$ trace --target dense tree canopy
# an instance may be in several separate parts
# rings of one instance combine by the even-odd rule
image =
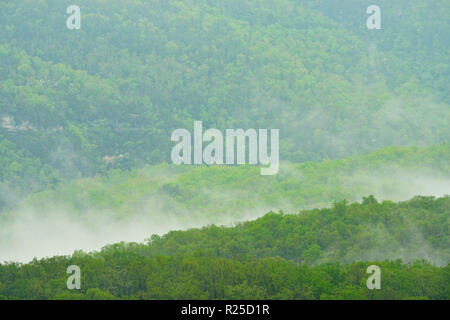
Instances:
[[[450,277],[449,265],[450,179],[450,2],[446,0],[409,1],[405,0],[71,0],[81,8],[81,30],[69,30],[66,26],[68,2],[57,0],[1,0],[0,5],[0,299],[449,299]],[[203,121],[204,128],[280,129],[280,174],[270,177],[260,176],[257,166],[176,166],[171,163],[171,133],[178,128],[192,129],[195,120]],[[11,251],[19,256],[18,248],[33,252],[40,244],[57,246],[50,233],[59,230],[66,238],[79,232],[80,249],[83,236],[132,225],[131,233],[145,232],[146,242],[120,242],[104,246],[100,251],[87,253],[78,249],[72,256],[55,256],[25,263],[3,262]],[[366,26],[367,6],[375,4],[381,6],[382,29],[370,31]],[[374,263],[382,269],[382,290],[368,290],[366,268]],[[82,271],[82,290],[67,290],[67,266],[78,265]]]
[[[403,203],[379,202],[373,197],[368,197],[360,204],[337,203],[330,209],[305,211],[297,215],[269,214],[253,222],[248,222],[229,228],[212,226],[181,232],[171,232],[162,237],[155,235],[146,244],[120,243],[104,247],[101,251],[88,254],[79,251],[70,256],[63,256],[33,261],[24,265],[13,263],[0,264],[0,298],[11,299],[259,299],[449,299],[450,270],[448,265],[450,244],[448,237],[450,197],[438,199],[419,197]],[[422,260],[406,264],[401,261],[376,261],[375,257],[388,257],[399,249],[410,261],[425,246],[431,257],[434,249],[440,255],[442,268]],[[373,263],[382,269],[382,289],[373,291],[366,288],[366,268]],[[68,265],[78,265],[82,271],[82,290],[69,292],[66,285]]]
[[[449,7],[447,1],[435,0],[412,4],[408,0],[382,2],[383,30],[369,30],[365,27],[366,9],[371,1],[288,0],[236,1],[185,0],[181,1],[71,1],[82,8],[82,30],[68,30],[65,25],[67,3],[54,0],[33,2],[7,0],[0,4],[0,148],[0,179],[19,194],[25,189],[40,190],[56,184],[60,178],[73,178],[101,173],[112,167],[126,169],[170,160],[170,133],[178,127],[191,128],[194,120],[203,120],[206,127],[227,128],[281,128],[281,159],[297,162],[349,156],[391,145],[412,145],[423,146],[449,140],[449,18]]]

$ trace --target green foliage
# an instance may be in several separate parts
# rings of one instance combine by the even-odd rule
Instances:
[[[281,158],[294,162],[313,161],[359,154],[390,145],[428,145],[449,140],[449,60],[448,52],[449,6],[445,1],[433,0],[414,5],[407,1],[382,1],[383,29],[372,32],[365,28],[365,11],[370,1],[349,0],[343,1],[290,0],[236,1],[185,0],[181,1],[72,1],[82,7],[82,29],[76,31],[65,28],[66,3],[59,1],[40,1],[31,5],[25,0],[1,2],[0,7],[0,139],[12,154],[2,156],[0,166],[8,168],[8,175],[0,169],[0,180],[8,182],[11,174],[20,168],[32,174],[22,174],[18,194],[31,182],[40,190],[55,185],[55,172],[63,179],[100,174],[111,168],[127,169],[170,161],[170,133],[178,127],[191,128],[194,120],[203,120],[205,127],[228,128],[281,128]]]
[[[153,221],[173,219],[183,225],[204,225],[210,221],[235,221],[272,210],[284,210],[230,227],[214,226],[151,236],[146,244],[112,244],[95,253],[75,252],[72,257],[53,257],[24,264],[0,263],[0,299],[449,299],[449,226],[450,198],[417,197],[405,202],[381,201],[411,198],[415,193],[434,194],[436,183],[441,195],[450,178],[449,1],[433,0],[420,2],[378,0],[382,9],[382,30],[370,31],[365,27],[365,11],[371,0],[185,0],[173,1],[147,0],[71,1],[82,8],[82,29],[77,31],[65,29],[66,3],[56,0],[40,1],[8,0],[0,1],[0,245],[6,247],[11,227],[23,208],[31,208],[44,217],[56,207],[87,223],[98,215],[125,223],[138,217]],[[199,166],[179,167],[170,165],[170,134],[179,127],[191,129],[194,120],[202,120],[205,128],[280,128],[280,158],[283,162],[277,177],[261,177],[256,166]],[[74,263],[82,268],[83,283],[81,292],[69,292],[66,287],[66,267]],[[368,291],[365,285],[365,267],[376,263],[383,271],[382,290]],[[298,209],[330,206],[330,208],[305,210]]]
[[[102,177],[78,179],[61,183],[54,190],[50,189],[31,196],[16,209],[4,213],[5,216],[13,216],[24,207],[33,207],[45,215],[55,207],[62,208],[80,218],[84,217],[88,218],[95,214],[103,214],[122,219],[141,217],[146,217],[156,223],[162,219],[166,220],[170,217],[191,224],[195,222],[207,223],[217,221],[241,221],[249,218],[245,214],[259,215],[270,210],[283,210],[287,212],[296,212],[300,209],[325,206],[347,199],[351,201],[359,201],[368,194],[374,194],[378,199],[405,200],[419,194],[429,192],[445,192],[445,190],[430,190],[427,185],[445,185],[450,179],[450,144],[442,144],[427,148],[409,148],[391,147],[361,156],[322,162],[308,162],[301,164],[281,163],[279,174],[270,179],[260,175],[259,168],[252,166],[181,166],[167,165],[147,166],[142,169],[135,169],[128,171],[114,170]],[[375,199],[369,197],[363,200],[364,205],[374,204]]]
[[[424,257],[436,264],[445,265],[450,261],[450,241],[448,233],[449,226],[450,196],[437,199],[430,197],[417,197],[405,202],[395,203],[388,201],[361,204],[340,202],[332,208],[307,210],[295,215],[270,213],[254,221],[241,223],[232,228],[212,226],[184,231],[172,231],[162,237],[152,237],[144,247],[139,246],[136,252],[148,255],[159,255],[194,254],[198,252],[211,252],[221,257],[235,259],[279,257],[301,263],[309,263],[334,262],[349,263],[356,260],[369,260],[392,259],[400,257],[404,260],[413,261]],[[116,250],[117,246],[107,247],[103,251]]]
[[[212,226],[180,232],[171,232],[161,237],[154,234],[147,244],[121,243],[106,246],[101,251],[88,254],[78,251],[71,256],[62,256],[33,261],[27,264],[8,263],[0,264],[0,297],[7,299],[445,299],[449,299],[449,228],[450,196],[438,199],[419,197],[401,203],[366,201],[362,204],[344,204],[328,209],[304,211],[297,215],[287,215],[271,213],[255,221],[243,223],[231,228]],[[385,260],[399,248],[404,254],[412,254],[422,247],[432,247],[444,259],[441,267],[424,260],[418,260],[406,264],[399,260]],[[82,290],[74,292],[66,290],[66,268],[72,264],[79,265],[82,273]],[[382,290],[368,290],[366,286],[366,268],[374,263],[382,269]],[[385,228],[390,238],[384,239],[375,233]],[[380,252],[383,260],[370,259],[374,251]],[[433,252],[429,250],[427,254],[433,258]]]

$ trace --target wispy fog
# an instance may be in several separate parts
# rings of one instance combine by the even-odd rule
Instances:
[[[125,210],[126,214],[119,214],[108,209],[90,208],[77,210],[63,201],[49,200],[43,205],[24,204],[7,214],[0,215],[0,261],[12,261],[27,262],[36,257],[40,258],[48,256],[72,254],[74,250],[95,251],[107,244],[122,241],[142,242],[153,234],[161,235],[171,230],[180,230],[212,224],[231,225],[239,221],[251,220],[264,215],[271,210],[277,211],[281,209],[290,213],[295,213],[302,209],[318,206],[330,206],[333,200],[323,201],[302,206],[294,203],[295,198],[286,198],[272,194],[272,190],[261,186],[269,180],[259,182],[250,181],[248,186],[242,185],[236,190],[225,189],[218,184],[198,191],[205,200],[205,205],[200,204],[196,207],[185,207],[170,196],[158,193],[149,194],[145,201]],[[370,173],[357,171],[337,178],[338,184],[337,188],[342,190],[342,194],[352,194],[347,199],[354,201],[360,201],[362,197],[373,193],[378,200],[407,200],[416,195],[423,195],[439,197],[450,193],[450,179],[432,170],[404,170],[390,167]],[[387,242],[380,243],[378,249],[369,250],[361,259],[368,260],[372,259],[397,258],[412,260],[422,258],[441,263],[430,244],[424,243],[419,251],[412,253],[399,248],[394,256],[385,256]],[[287,177],[294,181],[300,181],[304,178],[302,172],[287,164],[282,164],[279,179]],[[242,188],[250,188],[255,191],[251,200],[241,193]],[[216,214],[208,214],[207,206],[216,207]],[[384,234],[376,239],[391,239],[390,234]],[[376,229],[374,234],[380,235],[387,230]],[[156,180],[165,180],[156,174]],[[304,185],[306,189],[315,187]],[[325,193],[323,198],[330,197]],[[333,191],[336,187],[329,186]],[[327,192],[326,185],[323,190]]]
[[[154,199],[148,203],[148,207],[143,208],[133,216],[121,219],[114,217],[108,211],[84,212],[82,218],[78,218],[68,210],[57,205],[50,211],[43,212],[33,208],[23,208],[14,212],[13,219],[0,227],[0,262],[8,261],[27,262],[36,257],[40,258],[58,255],[71,255],[75,250],[96,251],[105,245],[122,241],[131,242],[142,242],[153,234],[162,235],[172,230],[181,230],[213,224],[230,226],[238,220],[225,213],[219,218],[195,218],[196,214],[187,210],[181,215],[163,211],[159,205],[160,200]],[[262,208],[241,212],[240,220],[252,220],[271,210]]]

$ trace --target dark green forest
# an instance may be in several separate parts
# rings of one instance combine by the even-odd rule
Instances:
[[[269,213],[255,221],[242,223],[231,228],[211,226],[185,231],[170,232],[163,236],[153,235],[145,244],[121,243],[106,246],[100,252],[88,253],[77,251],[71,256],[62,256],[33,261],[27,264],[7,263],[0,265],[0,298],[15,299],[302,299],[449,299],[450,270],[448,263],[439,266],[423,260],[407,263],[389,258],[399,250],[411,261],[415,253],[426,247],[431,258],[434,250],[441,255],[440,260],[448,262],[450,245],[448,237],[450,198],[418,197],[406,202],[396,203],[388,201],[378,202],[372,195],[358,203],[339,202],[329,209],[314,209],[297,214]],[[82,269],[83,289],[70,293],[66,287],[66,267],[73,264],[77,265]],[[365,269],[371,264],[377,264],[382,270],[382,290],[367,290]],[[373,254],[376,250],[380,261],[364,259]]]
[[[112,0],[0,0],[0,299],[449,299],[450,261],[450,1],[444,0]],[[258,165],[177,166],[171,163],[171,133],[178,128],[192,129],[194,121],[203,121],[204,128],[280,129],[280,170],[276,176],[261,176]],[[82,272],[82,290],[69,291],[66,285],[68,265],[79,265]],[[372,264],[381,267],[382,290],[368,290],[366,268]],[[375,4],[381,6],[381,30],[368,30],[366,7]],[[68,30],[66,7],[74,4],[81,7],[81,30]]]

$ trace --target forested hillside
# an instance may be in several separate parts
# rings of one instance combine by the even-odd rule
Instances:
[[[222,257],[243,260],[250,258],[264,258],[277,256],[300,263],[336,262],[345,263],[361,260],[365,261],[402,258],[406,261],[425,259],[439,265],[446,265],[450,260],[449,218],[448,213],[450,209],[450,196],[437,199],[430,197],[418,197],[406,202],[396,204],[390,201],[379,203],[372,195],[363,199],[362,203],[349,204],[345,201],[336,202],[332,208],[303,211],[296,215],[289,215],[270,213],[254,221],[242,223],[233,228],[211,226],[187,231],[173,231],[162,237],[155,235],[151,237],[147,246],[107,246],[102,252],[114,251],[121,248],[145,255],[164,255],[193,254],[198,251],[206,252]]]
[[[403,264],[399,261],[391,262],[361,262],[344,265],[333,263],[316,266],[298,265],[280,258],[270,258],[241,261],[201,255],[189,256],[163,256],[151,257],[132,255],[124,253],[113,253],[102,257],[78,256],[74,258],[58,257],[33,262],[24,266],[13,264],[0,265],[0,299],[55,299],[59,300],[162,299],[235,299],[239,300],[278,299],[297,299],[301,300],[322,299],[356,300],[361,299],[387,300],[418,299],[449,300],[450,267],[437,267],[423,261],[412,264]],[[84,280],[85,288],[78,292],[68,291],[66,287],[67,274],[65,272],[67,265],[74,262],[78,263],[86,272]],[[383,290],[369,291],[366,286],[367,275],[366,268],[372,263],[376,263],[383,271]]]
[[[383,17],[383,28],[374,32],[365,27],[366,9],[373,1],[284,0],[244,1],[227,0],[139,1],[71,1],[82,8],[82,30],[68,30],[65,26],[67,2],[57,0],[41,1],[7,0],[0,3],[0,187],[3,194],[0,205],[8,207],[27,190],[37,191],[56,185],[59,180],[105,173],[110,168],[128,169],[170,160],[170,133],[178,127],[191,128],[194,120],[203,120],[205,127],[228,128],[281,128],[281,159],[296,162],[334,158],[363,153],[387,146],[424,146],[450,140],[449,75],[449,2],[444,0],[425,1],[418,4],[407,1],[380,1]]]
[[[338,160],[297,164],[287,162],[282,164],[280,173],[274,178],[261,176],[257,167],[251,166],[178,166],[165,164],[124,171],[117,169],[102,177],[78,179],[59,184],[55,189],[33,194],[22,202],[18,208],[33,207],[47,212],[53,207],[65,206],[79,216],[95,210],[101,211],[110,210],[113,216],[124,218],[129,215],[136,215],[146,211],[150,213],[158,207],[158,201],[165,215],[174,214],[187,220],[204,219],[221,216],[228,216],[242,221],[244,211],[248,209],[279,209],[295,211],[305,208],[322,207],[330,206],[333,202],[342,200],[359,201],[365,196],[372,194],[383,200],[406,200],[416,195],[440,195],[450,194],[450,144],[446,143],[426,148],[412,148],[391,147],[367,154]]]
[[[229,228],[212,226],[181,232],[171,232],[162,237],[153,235],[147,244],[125,243],[106,246],[100,252],[87,254],[79,251],[72,255],[33,261],[25,265],[14,263],[0,264],[0,298],[11,299],[257,299],[449,299],[450,270],[448,265],[450,244],[448,235],[450,196],[439,199],[420,197],[398,204],[388,201],[379,204],[374,197],[368,197],[360,204],[335,203],[334,208],[306,211],[297,215],[269,214],[253,222],[248,222]],[[68,292],[66,288],[66,269],[68,265],[78,265],[83,273],[83,289],[77,292]],[[367,290],[365,269],[374,262],[382,269],[383,290]],[[425,257],[429,260],[440,259],[441,268],[422,261],[406,264],[400,260],[381,262],[399,254],[407,261]]]
[[[390,147],[373,153],[338,160],[297,164],[283,163],[276,178],[261,176],[257,167],[249,166],[191,166],[157,165],[129,171],[113,170],[107,176],[78,179],[58,184],[55,189],[33,194],[13,208],[0,213],[0,261],[11,260],[28,261],[34,257],[42,257],[55,254],[68,254],[77,249],[95,250],[106,244],[121,241],[142,241],[153,233],[162,234],[169,231],[203,226],[209,224],[226,225],[259,217],[269,211],[293,213],[305,208],[326,207],[343,200],[360,201],[370,193],[380,200],[406,200],[418,195],[441,196],[450,194],[450,147],[448,143],[426,148],[410,148]],[[399,251],[397,257],[403,257]]]
[[[0,299],[449,299],[450,271],[450,1],[444,0],[88,0],[0,0]],[[279,129],[279,172],[271,176],[261,176],[259,164],[197,165],[175,165],[171,155],[174,130],[183,128],[191,132],[195,121],[202,121],[202,129]],[[368,290],[366,267],[374,264],[382,269],[382,290]],[[69,265],[78,265],[82,271],[82,290],[70,291],[66,283]],[[369,29],[366,23],[369,4],[381,7],[381,29]],[[66,26],[69,4],[81,7],[81,29],[71,29]]]

